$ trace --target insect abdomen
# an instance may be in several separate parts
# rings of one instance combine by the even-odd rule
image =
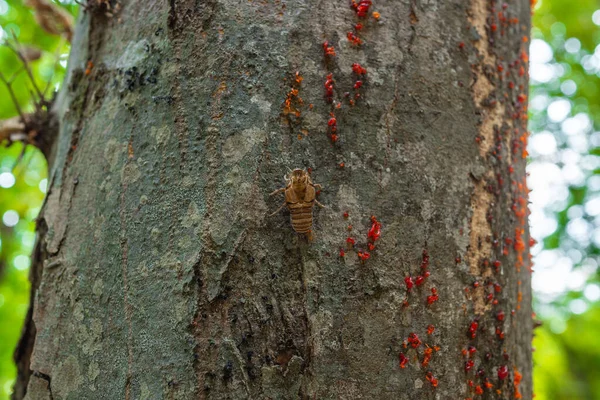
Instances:
[[[290,212],[291,220],[292,225],[294,230],[299,233],[305,234],[311,232],[312,228],[312,220],[313,218],[312,213],[313,203],[295,203],[287,205]]]

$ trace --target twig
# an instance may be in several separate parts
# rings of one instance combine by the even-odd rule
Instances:
[[[17,167],[24,159],[26,154],[27,144],[26,142],[22,142],[22,147],[21,151],[19,155],[13,164],[12,168],[11,169],[12,173],[17,177],[19,177],[27,168],[31,160],[31,156],[28,157],[28,160],[23,169],[17,174],[16,175],[15,171]]]
[[[13,90],[12,91],[11,81],[10,83],[0,71],[0,80],[5,84],[7,88],[15,106],[17,112],[21,118],[23,122],[25,121],[23,112],[19,105],[19,104]]]
[[[43,102],[44,98],[42,93],[38,87],[34,79],[33,73],[29,67],[28,62],[20,51],[7,41],[7,42],[3,43],[16,54],[23,64],[26,72],[29,77],[32,84],[36,92],[39,97],[41,102]],[[21,46],[13,30],[12,32],[13,39],[18,46]]]

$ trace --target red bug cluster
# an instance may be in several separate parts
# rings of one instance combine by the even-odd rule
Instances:
[[[430,305],[437,301],[438,301],[439,297],[437,293],[437,289],[434,287],[432,288],[431,289],[432,295],[428,296],[427,299],[427,304]]]
[[[367,236],[368,236],[368,240],[374,243],[376,241],[380,238],[381,234],[381,223],[377,221],[376,217],[375,216],[371,216],[371,220],[372,224]]]
[[[422,363],[423,368],[427,367],[431,359],[433,351],[433,349],[428,346],[427,345],[424,351],[424,357]]]
[[[296,117],[300,117],[301,113],[300,108],[304,103],[301,97],[299,97],[299,90],[301,83],[303,79],[299,72],[296,72],[294,82],[291,89],[287,94],[286,99],[284,103],[283,115],[287,115],[292,114],[296,116]]]
[[[353,63],[352,65],[352,69],[354,73],[360,76],[362,75],[366,75],[367,71],[367,70],[358,63]]]
[[[324,85],[325,87],[325,96],[326,100],[329,104],[333,102],[334,90],[334,86],[333,73],[332,75],[331,73],[327,75],[326,80]]]
[[[357,2],[356,0],[352,0],[351,3],[351,7],[356,13],[358,17],[363,18],[367,16],[370,8],[372,5],[372,1],[370,0],[360,0]]]
[[[328,121],[328,131],[331,141],[335,143],[338,139],[337,134],[337,120],[334,113],[332,112],[331,111],[330,116],[330,117]]]
[[[363,251],[358,251],[357,254],[359,258],[362,262],[364,262],[370,258],[370,253]]]
[[[324,41],[323,46],[323,48],[325,56],[328,56],[335,57],[336,55],[335,49],[333,45],[330,45],[328,41]]]
[[[438,381],[429,370],[426,374],[426,378],[430,383],[433,387],[437,387],[438,385]]]
[[[380,238],[381,232],[381,224],[374,215],[371,218],[372,225],[367,235],[367,246],[369,251],[373,251],[375,248],[375,242]],[[357,251],[357,255],[362,262],[368,260],[371,256],[370,252],[360,249]],[[352,237],[347,237],[346,241],[349,248],[353,248],[356,244],[356,240]],[[343,215],[344,219],[348,219],[350,214],[346,211]],[[340,254],[342,257],[346,255],[342,248]],[[348,231],[352,230],[352,225],[348,225]],[[335,122],[331,124],[335,126]]]
[[[352,32],[348,32],[347,34],[347,38],[349,42],[353,45],[358,46],[363,44],[363,42],[356,34]]]
[[[479,328],[479,325],[477,321],[472,321],[469,327],[468,333],[470,338],[473,339],[476,337],[478,326]]]
[[[401,369],[407,368],[406,367],[407,363],[408,365],[409,359],[402,353],[400,353],[399,356],[399,365]]]
[[[429,265],[429,257],[428,253],[426,249],[424,249],[422,254],[422,258],[421,269],[423,270],[422,274],[418,275],[415,280],[415,285],[420,286],[424,283],[426,278],[430,277],[430,272],[427,270]],[[437,293],[433,293],[433,289],[432,291],[433,295],[437,295]],[[432,301],[436,301],[438,299],[436,299]]]
[[[474,362],[473,360],[469,360],[465,362],[465,372],[467,372],[471,370],[474,366]]]
[[[413,332],[411,333],[410,333],[407,340],[409,345],[414,348],[418,348],[422,343],[417,334]]]
[[[503,380],[507,378],[509,374],[509,371],[507,365],[503,365],[498,368],[497,376],[498,375],[499,380]]]
[[[514,395],[515,399],[521,399],[522,395],[519,390],[519,386],[523,377],[521,373],[519,373],[515,368],[514,373],[514,383],[513,381],[514,389]]]

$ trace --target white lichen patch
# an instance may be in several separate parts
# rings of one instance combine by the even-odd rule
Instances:
[[[76,303],[73,311],[73,315],[75,319],[79,322],[82,322],[84,318],[83,307],[83,305],[79,302],[77,303]]]
[[[147,383],[146,382],[142,382],[141,384],[141,388],[140,399],[142,400],[146,400],[150,398],[151,397],[151,393]]]
[[[92,293],[96,296],[99,297],[102,295],[103,291],[103,281],[101,278],[97,278],[94,282],[92,289]]]
[[[235,206],[237,210],[243,210],[243,212],[238,212],[237,217],[245,222],[245,226],[253,226],[258,227],[262,226],[266,215],[268,211],[268,207],[258,186],[249,182],[245,182],[238,186],[236,197]]]
[[[150,236],[153,241],[158,241],[160,240],[161,230],[158,228],[157,227],[153,227],[150,232]]]
[[[100,371],[98,363],[94,361],[92,361],[88,367],[88,371],[87,375],[90,382],[94,382],[100,373]]]
[[[149,271],[145,261],[143,261],[139,263],[137,267],[138,274],[143,278],[144,278],[148,277]]]
[[[190,201],[188,206],[187,211],[182,220],[181,225],[185,228],[189,228],[198,224],[201,220],[201,216],[197,205],[195,201]]]
[[[91,320],[89,327],[83,324],[78,325],[76,332],[76,338],[84,354],[88,355],[92,355],[102,349],[102,344],[101,337],[102,339],[103,328],[101,320],[95,318]]]
[[[80,371],[80,367],[77,358],[71,355],[67,359],[60,363],[57,367],[53,368],[52,375],[52,389],[54,397],[59,399],[62,398],[67,398],[70,393],[78,389],[82,382],[82,377]],[[73,398],[77,398],[72,396],[71,396]]]
[[[116,60],[111,60],[109,58],[106,62],[107,66],[122,69],[129,69],[141,63],[147,58],[149,53],[147,50],[149,48],[150,44],[146,38],[139,41],[130,41],[122,52],[120,52],[120,57]]]
[[[423,387],[424,383],[421,379],[417,378],[414,382],[414,387],[417,389],[421,389]]]
[[[356,214],[360,208],[359,207],[359,199],[355,188],[347,185],[340,185],[336,196],[337,200],[338,207],[342,210],[349,211],[351,216]]]
[[[266,132],[258,128],[254,127],[242,131],[227,138],[222,149],[222,153],[225,163],[232,164],[238,163],[241,160],[251,151],[254,146],[262,144],[266,139]]]
[[[121,174],[121,179],[124,184],[130,184],[136,182],[141,177],[141,173],[138,166],[137,162],[132,161],[126,163],[123,167]]]
[[[169,126],[165,125],[159,127],[151,127],[150,132],[150,136],[154,138],[156,142],[159,147],[164,147],[168,142],[172,135]]]
[[[317,357],[326,352],[325,348],[327,347],[326,343],[330,341],[330,333],[333,328],[333,317],[330,311],[322,310],[317,313],[309,317],[311,322],[311,329],[314,334],[313,339],[313,349],[315,357]]]
[[[254,104],[257,104],[258,107],[263,113],[268,114],[271,110],[272,103],[268,101],[261,95],[255,95],[251,97],[250,102]]]

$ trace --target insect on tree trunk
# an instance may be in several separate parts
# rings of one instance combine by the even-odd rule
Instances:
[[[49,161],[50,189],[38,223],[39,239],[32,267],[32,307],[17,354],[19,374],[15,399],[410,399],[531,398],[531,289],[525,172],[527,59],[530,7],[528,1],[453,0],[291,1],[126,1],[112,18],[93,7],[81,12],[75,29],[68,76],[52,109],[61,127]],[[281,177],[293,168],[306,168],[312,180],[324,186],[317,198],[328,208],[314,208],[312,243],[294,231],[286,211],[269,217],[282,203],[268,194],[286,184]]]

